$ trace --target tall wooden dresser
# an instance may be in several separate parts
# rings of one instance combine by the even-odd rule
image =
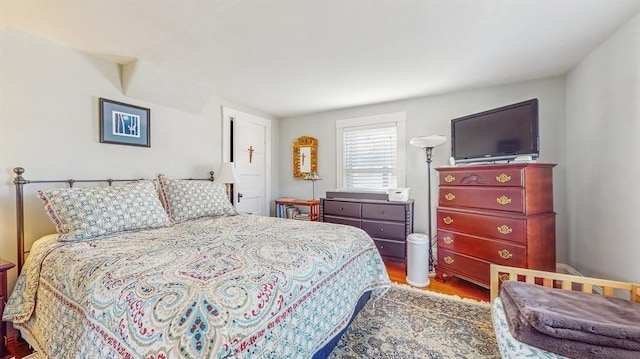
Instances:
[[[387,260],[404,262],[406,258],[406,237],[413,232],[413,200],[405,201],[395,201],[349,198],[321,198],[320,211],[321,221],[349,225],[361,228],[372,237],[382,257]]]
[[[489,286],[489,268],[491,263],[550,271],[555,271],[556,256],[555,239],[555,214],[553,210],[552,164],[527,163],[523,164],[477,165],[438,168],[439,178],[439,198],[437,212],[437,254],[436,279],[443,280],[444,275],[458,277],[485,287]]]

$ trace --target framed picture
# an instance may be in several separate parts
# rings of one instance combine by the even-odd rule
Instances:
[[[100,98],[100,110],[100,142],[105,143],[126,145],[150,147],[150,109]]]

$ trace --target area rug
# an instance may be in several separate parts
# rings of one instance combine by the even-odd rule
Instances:
[[[330,359],[349,358],[401,358],[405,359],[476,358],[500,358],[491,319],[490,306],[487,302],[478,302],[394,284],[392,289],[375,303],[368,303],[351,325],[329,357]]]

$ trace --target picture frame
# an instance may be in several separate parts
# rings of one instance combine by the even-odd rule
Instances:
[[[150,147],[150,109],[101,98],[99,100],[99,113],[100,143],[114,144],[147,147]]]
[[[303,136],[296,139],[293,143],[293,177],[296,179],[305,179],[308,174],[313,171],[317,173],[317,156],[318,140],[315,138],[307,136]]]

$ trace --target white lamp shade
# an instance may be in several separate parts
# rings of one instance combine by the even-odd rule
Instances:
[[[447,138],[442,135],[431,135],[427,136],[421,136],[415,137],[410,140],[410,144],[417,147],[424,148],[433,148],[438,146],[446,142]]]
[[[318,174],[318,173],[314,171],[310,171],[305,177],[304,179],[306,180],[310,180],[314,181],[317,180],[321,180],[321,178]]]
[[[233,162],[222,162],[215,178],[215,182],[226,183],[235,183],[237,179],[236,177],[235,166]]]

